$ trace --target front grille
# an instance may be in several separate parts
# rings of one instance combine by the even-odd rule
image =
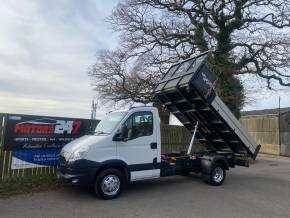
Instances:
[[[60,166],[66,166],[69,159],[71,155],[71,153],[63,150],[62,149],[59,155],[58,164]]]
[[[60,155],[59,156],[58,162],[59,166],[65,166],[66,164],[66,160],[64,156]]]

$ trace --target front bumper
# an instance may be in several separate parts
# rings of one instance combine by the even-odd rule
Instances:
[[[82,175],[77,175],[73,174],[63,173],[62,171],[58,170],[57,171],[57,177],[58,181],[62,183],[73,184],[80,184],[81,181],[83,177]]]
[[[97,162],[90,161],[83,159],[70,163],[68,162],[59,162],[57,169],[57,178],[60,182],[64,183],[68,183],[72,184],[89,186],[93,185],[97,173],[100,168],[100,164]]]
[[[58,167],[57,172],[57,178],[59,182],[64,183],[77,185],[90,186],[94,184],[95,176],[97,172],[97,168],[91,168],[75,169],[64,167]]]

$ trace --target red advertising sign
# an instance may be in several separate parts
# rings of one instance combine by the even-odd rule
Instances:
[[[94,129],[97,123],[96,120],[83,119],[71,118],[55,117],[39,116],[27,115],[7,114],[5,120],[4,143],[4,149],[7,150],[33,149],[52,148],[60,148],[64,145],[71,141],[88,133]]]

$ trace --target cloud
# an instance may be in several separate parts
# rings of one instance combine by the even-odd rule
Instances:
[[[91,102],[94,94],[90,85],[89,78],[86,73],[89,66],[95,62],[95,54],[98,49],[109,48],[113,49],[117,47],[117,35],[112,32],[109,25],[104,20],[115,6],[119,0],[85,0],[63,0],[53,1],[41,0],[19,1],[8,0],[1,3],[0,14],[0,112],[81,117],[87,118],[90,116]],[[255,100],[250,104],[246,105],[245,110],[278,107],[278,95],[282,96],[282,106],[290,106],[289,91],[271,92],[264,90],[257,95],[255,89],[250,95]],[[97,113],[100,117],[107,109],[102,107]]]
[[[276,83],[273,84],[274,89],[273,90],[269,90],[266,86],[267,85],[266,80],[263,79],[257,76],[243,75],[245,76],[239,78],[243,80],[242,81],[246,91],[246,106],[242,109],[246,111],[253,110],[258,110],[274,108],[278,108],[279,104],[279,97],[280,95],[281,107],[290,107],[289,88],[290,87],[283,87]]]
[[[68,115],[78,117],[89,117],[91,100],[93,95],[88,77],[86,73],[89,66],[94,63],[96,50],[104,48],[112,48],[116,46],[116,37],[104,21],[118,1],[88,1],[84,2],[80,0],[47,1],[43,0],[33,0],[31,1],[6,1],[1,4],[0,13],[0,95],[0,112],[40,114],[64,116]]]

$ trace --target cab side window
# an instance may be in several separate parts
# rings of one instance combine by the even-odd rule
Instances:
[[[140,137],[145,136],[149,136],[153,134],[153,115],[151,112],[147,111],[141,112],[136,112],[129,117],[124,124],[125,128],[126,127],[128,135],[127,139],[130,140]]]

